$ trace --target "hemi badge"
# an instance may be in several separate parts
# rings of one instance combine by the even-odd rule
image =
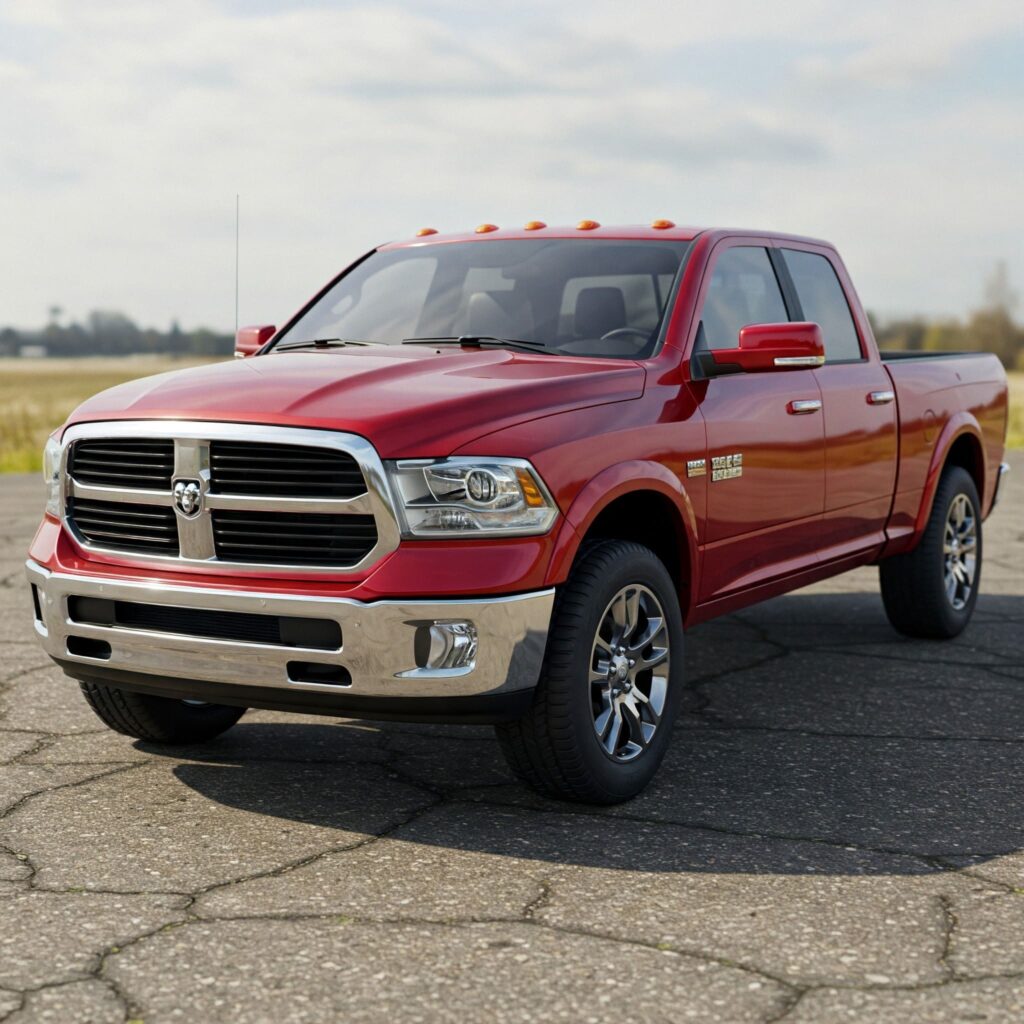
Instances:
[[[712,457],[712,482],[740,477],[743,471],[742,463],[743,455],[738,453]]]
[[[693,477],[706,475],[706,461],[704,458],[688,460],[686,468],[688,477]]]

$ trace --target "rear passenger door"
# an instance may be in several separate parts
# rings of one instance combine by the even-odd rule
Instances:
[[[820,391],[812,369],[799,369],[780,372],[728,374],[694,382],[692,386],[707,427],[707,499],[701,591],[701,601],[712,600],[810,567],[816,560],[824,498],[824,434],[820,409],[795,414],[792,402],[820,402]],[[695,347],[699,349],[736,348],[740,329],[750,324],[783,322],[791,318],[766,244],[729,239],[716,249],[704,281]]]
[[[819,323],[824,339],[826,365],[813,371],[821,390],[825,435],[825,501],[820,553],[823,560],[843,557],[881,544],[894,493],[897,458],[897,416],[892,381],[877,356],[872,355],[863,335],[870,328],[856,323],[847,291],[850,286],[839,259],[830,250],[782,242],[781,255],[794,293],[796,318]]]

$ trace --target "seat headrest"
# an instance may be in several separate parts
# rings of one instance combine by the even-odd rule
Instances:
[[[581,290],[577,298],[574,317],[574,328],[577,336],[587,338],[599,338],[611,331],[626,326],[625,300],[621,289],[614,287],[591,287]]]
[[[456,333],[475,335],[530,339],[533,331],[533,321],[529,306],[522,297],[510,291],[498,292],[476,292],[469,297],[463,317],[455,318],[465,324],[464,328]]]

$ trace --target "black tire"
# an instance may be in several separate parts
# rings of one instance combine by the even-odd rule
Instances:
[[[245,712],[246,708],[207,703],[190,704],[180,700],[139,693],[96,683],[80,682],[80,687],[87,702],[98,717],[113,730],[151,743],[181,745],[206,741],[222,733],[234,725]]]
[[[944,470],[937,488],[930,516],[920,542],[911,552],[891,557],[879,563],[882,598],[889,621],[896,630],[911,637],[945,639],[957,636],[968,625],[977,600],[982,568],[982,526],[978,493],[972,477],[962,467],[952,466]],[[952,599],[947,592],[947,570],[945,546],[947,525],[952,511],[960,500],[966,500],[972,514],[976,540],[974,569],[970,583],[970,592],[965,596],[957,589]]]
[[[557,595],[542,672],[531,710],[521,719],[495,727],[501,746],[512,771],[527,784],[549,797],[598,804],[618,803],[637,795],[654,776],[665,754],[682,697],[684,672],[682,620],[675,586],[662,561],[649,549],[635,542],[608,540],[589,546],[579,557],[568,579]],[[668,669],[663,671],[664,705],[649,742],[627,761],[605,751],[597,731],[602,683],[591,683],[590,671],[596,656],[596,633],[611,621],[606,615],[613,597],[633,586],[647,592],[660,604],[667,639]],[[654,670],[637,671],[635,690],[654,687]],[[651,704],[636,718],[622,711],[623,728],[638,727]],[[654,628],[641,610],[640,617],[647,629]],[[608,668],[609,687],[614,673]]]

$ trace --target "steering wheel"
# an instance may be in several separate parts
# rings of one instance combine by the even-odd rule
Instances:
[[[645,342],[650,340],[650,332],[637,328],[627,326],[611,330],[600,337],[601,341],[609,340],[621,336],[633,335],[643,339]]]
[[[633,345],[633,352],[621,351],[617,354],[631,358],[641,358],[647,355],[652,342],[651,332],[628,326],[611,330],[601,336],[600,341],[605,342],[623,338],[623,345]],[[629,338],[629,342],[624,341]]]

